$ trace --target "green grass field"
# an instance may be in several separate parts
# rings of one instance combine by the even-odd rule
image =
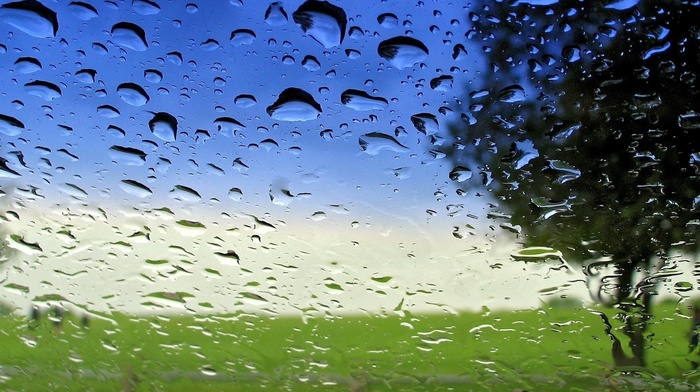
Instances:
[[[0,390],[18,391],[95,390],[153,391],[282,390],[515,390],[582,390],[679,389],[694,390],[700,382],[700,373],[692,370],[692,360],[700,360],[700,356],[688,353],[689,320],[681,316],[674,303],[656,305],[653,318],[646,333],[646,367],[614,367],[611,351],[612,343],[597,312],[603,312],[610,317],[616,335],[629,356],[628,340],[621,331],[623,325],[613,308],[548,307],[536,310],[430,315],[397,314],[370,316],[328,316],[303,320],[299,318],[274,318],[251,315],[217,315],[180,317],[109,315],[113,322],[92,318],[86,327],[77,316],[66,316],[59,329],[45,316],[38,323],[14,316],[0,317]]]

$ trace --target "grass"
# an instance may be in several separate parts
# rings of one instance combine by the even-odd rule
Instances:
[[[612,362],[611,339],[606,333],[601,317],[591,310],[578,307],[550,307],[535,310],[429,315],[415,315],[405,312],[371,316],[328,316],[308,319],[258,316],[248,314],[168,317],[113,314],[110,321],[93,318],[85,327],[77,317],[65,316],[60,328],[46,318],[33,323],[16,316],[0,316],[0,389],[36,391],[75,390],[175,391],[260,390],[473,390],[619,390],[687,387],[691,389],[700,382],[700,374],[692,369],[692,361],[700,358],[687,352],[689,321],[678,313],[674,303],[656,304],[653,319],[646,333],[647,368],[616,368]],[[614,332],[629,355],[626,336],[619,330],[624,327],[612,308],[599,308],[611,318]]]

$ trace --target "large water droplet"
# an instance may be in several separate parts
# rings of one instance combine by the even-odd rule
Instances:
[[[141,198],[143,198],[152,195],[153,192],[150,188],[143,184],[134,180],[121,180],[120,185],[121,189],[128,194]]]
[[[169,192],[169,197],[178,200],[188,202],[196,202],[201,200],[201,195],[197,191],[192,188],[182,185],[177,185]]]
[[[147,0],[133,0],[132,5],[134,11],[141,15],[154,15],[159,13],[161,9],[159,5],[153,1]]]
[[[389,61],[391,65],[400,70],[411,66],[427,58],[429,51],[427,47],[420,41],[414,38],[405,36],[399,36],[381,42],[378,47],[378,54],[383,58]]]
[[[15,65],[15,69],[18,73],[23,74],[30,74],[41,70],[42,66],[39,60],[35,58],[31,57],[21,57],[16,60],[14,64]]]
[[[219,131],[224,135],[230,137],[234,137],[235,133],[244,129],[245,125],[234,119],[230,117],[219,117],[213,122],[217,127],[218,131]]]
[[[72,14],[77,18],[86,21],[98,17],[98,13],[96,9],[92,5],[82,2],[71,2],[68,7]]]
[[[94,83],[95,81],[97,71],[93,69],[81,69],[83,70],[76,71],[75,76],[77,80],[83,83],[90,84]]]
[[[50,101],[55,99],[61,97],[62,93],[60,88],[56,85],[52,83],[44,81],[34,81],[25,84],[24,88],[27,93],[31,95],[39,97],[47,101]]]
[[[5,4],[0,7],[0,20],[34,37],[41,38],[46,38],[55,37],[59,27],[56,13],[39,2],[35,0],[25,0],[23,1],[13,2]]]
[[[286,12],[283,8],[281,2],[272,2],[265,12],[265,21],[268,25],[275,26],[279,26],[288,23],[288,16]]]
[[[118,86],[117,91],[118,94],[123,101],[133,106],[139,107],[145,105],[150,99],[148,95],[144,89],[140,85],[133,83],[123,83]]]
[[[234,98],[234,103],[238,106],[242,108],[248,108],[253,106],[257,104],[257,100],[256,99],[253,95],[245,94],[241,94]]]
[[[384,108],[388,105],[388,101],[384,98],[380,97],[374,97],[363,91],[359,90],[350,89],[345,91],[341,94],[341,103],[352,109],[359,111],[379,110]]]
[[[152,133],[157,137],[162,140],[171,142],[176,140],[177,132],[177,121],[175,117],[165,112],[153,113],[154,117],[149,122],[149,127]]]
[[[293,19],[302,29],[307,34],[326,48],[330,48],[340,45],[344,39],[347,22],[346,12],[341,8],[324,1],[306,0],[293,14]]]
[[[459,182],[463,182],[468,180],[472,178],[473,172],[468,168],[461,166],[457,166],[449,173],[449,177],[452,181]]]
[[[358,140],[361,150],[370,155],[376,155],[384,150],[388,150],[396,152],[404,152],[409,151],[409,148],[403,145],[391,135],[378,132],[373,132],[362,135]]]
[[[382,27],[387,28],[394,28],[398,26],[398,22],[399,22],[398,18],[395,14],[389,13],[383,13],[377,17],[377,21]]]
[[[519,102],[525,100],[525,91],[522,86],[516,85],[512,85],[502,89],[499,93],[498,96],[499,101],[503,102],[512,103]]]
[[[153,69],[148,69],[144,71],[144,77],[148,82],[153,83],[158,83],[162,80],[163,76],[163,75],[160,71]]]
[[[282,121],[306,121],[318,118],[322,112],[320,105],[314,100],[313,96],[307,92],[298,88],[286,88],[279,96],[275,103],[266,109],[268,114],[274,119]]]
[[[256,38],[256,34],[252,30],[246,29],[239,29],[232,32],[230,36],[230,42],[233,46],[237,46],[248,45],[252,44]]]
[[[20,134],[25,129],[23,123],[15,118],[7,115],[0,114],[0,133],[1,133],[7,136],[15,136]]]
[[[0,157],[0,178],[8,178],[12,179],[20,177],[20,174],[8,166],[8,160],[2,157]]]
[[[115,145],[109,148],[109,157],[114,160],[117,164],[121,165],[136,166],[140,166],[145,163],[147,154],[141,150],[129,147]]]
[[[433,114],[427,113],[420,113],[411,116],[411,120],[415,128],[420,132],[428,136],[433,135],[438,133],[439,129],[439,124],[437,118]]]
[[[114,42],[120,46],[137,51],[145,51],[148,47],[144,30],[140,26],[127,22],[121,22],[114,25],[111,30],[111,34]]]

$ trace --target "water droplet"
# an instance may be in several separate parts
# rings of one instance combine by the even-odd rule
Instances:
[[[92,5],[82,2],[71,2],[68,7],[71,13],[77,18],[86,21],[98,17],[98,13],[96,9]]]
[[[8,161],[8,160],[2,157],[0,157],[0,178],[8,178],[12,179],[17,178],[21,176],[19,173],[12,169],[7,165]]]
[[[115,145],[109,148],[109,157],[114,160],[117,164],[121,165],[134,166],[140,166],[145,163],[147,154],[141,150],[134,148]]]
[[[283,8],[281,2],[272,2],[265,12],[265,21],[268,25],[275,26],[285,25],[288,21],[288,16],[286,12]]]
[[[152,190],[150,188],[143,184],[134,180],[121,180],[120,185],[121,189],[128,194],[141,198],[144,198],[153,194]]]
[[[401,153],[409,151],[409,148],[403,145],[391,135],[378,132],[372,132],[363,135],[358,140],[361,150],[370,155],[376,155],[384,150],[388,150]]]
[[[25,33],[37,38],[48,38],[55,37],[59,27],[56,13],[39,2],[35,0],[24,0],[5,4],[0,7],[0,20],[12,26]]]
[[[381,42],[378,47],[378,54],[383,58],[387,60],[391,65],[400,70],[412,66],[417,63],[426,59],[429,53],[428,48],[420,41],[414,38],[405,36],[399,36]]]
[[[1,133],[7,136],[17,136],[24,131],[24,124],[20,121],[13,117],[1,114],[0,115],[0,133]]]
[[[133,83],[123,83],[118,86],[117,91],[118,94],[123,101],[133,106],[139,107],[144,105],[148,102],[150,98],[146,92],[142,87],[137,84]]]
[[[512,143],[511,145],[509,154],[501,159],[506,163],[510,163],[514,169],[520,169],[523,167],[533,159],[539,156],[539,152],[534,146],[533,142],[529,140],[525,140]]]
[[[208,39],[200,44],[200,48],[205,51],[213,51],[218,49],[221,47],[218,41],[217,41],[213,39]]]
[[[169,197],[178,200],[188,202],[196,202],[201,200],[201,195],[195,190],[189,187],[182,185],[177,185],[169,192]]]
[[[153,113],[154,117],[149,122],[149,127],[151,131],[155,136],[164,141],[169,141],[171,142],[176,140],[177,132],[177,122],[176,118],[169,114],[164,112]]]
[[[160,71],[153,69],[148,69],[144,71],[144,77],[148,82],[153,83],[158,83],[162,81],[163,75]]]
[[[31,57],[21,57],[16,60],[14,64],[16,71],[21,74],[30,74],[41,70],[42,66],[39,60],[35,58]]]
[[[224,135],[229,137],[233,137],[237,131],[242,131],[246,126],[235,119],[228,117],[219,117],[213,122],[217,127],[218,131]]]
[[[389,13],[383,13],[377,17],[377,22],[384,28],[394,28],[398,26],[398,22],[399,22],[398,18],[395,14]]]
[[[472,178],[473,172],[468,168],[461,166],[457,166],[449,173],[449,177],[452,181],[459,182],[463,182],[468,180]]]
[[[679,115],[678,119],[678,123],[681,128],[686,129],[700,129],[700,114],[694,111],[689,111],[689,112]]]
[[[266,112],[274,119],[284,121],[306,121],[318,118],[322,112],[320,105],[314,100],[312,95],[305,91],[298,88],[287,88],[281,93],[275,103],[267,107]]]
[[[388,105],[388,101],[384,98],[371,96],[365,92],[360,90],[348,89],[341,94],[341,102],[346,106],[357,111],[382,110]]]
[[[237,188],[231,188],[228,193],[228,197],[233,200],[236,201],[240,201],[242,197],[243,193],[242,193],[241,189]]]
[[[341,8],[331,4],[326,1],[307,0],[292,15],[294,20],[302,29],[307,34],[326,48],[331,48],[339,45],[343,42],[347,23],[347,19],[345,11]]]
[[[549,247],[534,246],[532,247],[528,247],[511,253],[511,255],[515,260],[528,261],[543,261],[547,259],[554,258],[564,260],[561,252]]]
[[[501,90],[498,95],[498,100],[502,102],[512,103],[519,102],[525,100],[525,90],[521,86],[517,85],[513,85],[506,87]]]
[[[346,56],[350,59],[354,59],[353,60],[358,58],[361,57],[361,52],[357,51],[359,50],[350,49],[346,49],[345,52]]]
[[[306,56],[305,56],[301,63],[301,65],[305,68],[310,71],[318,71],[321,67],[320,63],[314,56],[308,55]]]
[[[242,108],[248,108],[253,106],[257,104],[257,100],[256,99],[253,95],[242,94],[235,97],[234,102],[236,105]]]
[[[121,22],[114,25],[111,30],[112,38],[117,45],[137,51],[145,51],[148,47],[144,30],[139,26],[135,24],[127,22]]]
[[[444,75],[435,78],[430,81],[430,85],[433,90],[446,92],[452,89],[454,77],[448,75]]]
[[[230,43],[234,46],[238,47],[239,46],[252,44],[256,38],[256,34],[252,30],[246,29],[239,29],[232,32],[230,36]]]
[[[605,8],[617,10],[625,10],[634,7],[638,4],[640,0],[613,0],[613,1],[606,5]]]
[[[96,74],[96,70],[92,69],[84,69],[77,71],[75,74],[76,79],[82,83],[91,84],[95,82]]]
[[[193,3],[190,3],[186,5],[185,9],[187,13],[192,14],[196,13],[199,9],[197,5]]]
[[[424,134],[429,136],[437,134],[439,130],[439,124],[437,118],[433,115],[429,113],[420,113],[411,116],[411,120],[415,128],[420,132]]]
[[[183,62],[184,61],[183,57],[181,53],[176,51],[166,53],[166,57],[168,61],[175,65],[180,66]]]
[[[102,105],[97,108],[97,113],[101,116],[107,118],[115,118],[120,116],[120,111],[115,108],[109,105]]]
[[[159,13],[161,9],[159,5],[153,1],[147,0],[132,0],[132,7],[138,14],[146,16],[149,15],[154,15]]]
[[[562,49],[562,56],[564,60],[565,61],[571,63],[579,61],[581,57],[581,51],[580,47],[576,46],[567,46]]]
[[[34,81],[25,84],[24,88],[26,92],[30,95],[36,96],[45,100],[50,101],[55,99],[61,97],[62,93],[60,88],[56,85],[52,83],[44,81]]]

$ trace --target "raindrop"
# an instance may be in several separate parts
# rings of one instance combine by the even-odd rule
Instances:
[[[187,13],[192,14],[196,13],[199,9],[197,5],[193,3],[190,3],[186,5],[185,9]]]
[[[435,78],[430,81],[430,85],[433,90],[446,92],[452,89],[454,77],[448,75],[444,75]]]
[[[216,50],[220,48],[220,46],[219,42],[213,39],[208,39],[200,44],[200,48],[205,51],[212,51]]]
[[[378,132],[371,132],[359,137],[358,141],[362,151],[370,155],[376,155],[384,150],[388,150],[401,153],[404,152],[409,151],[409,148],[403,145],[390,135]]]
[[[166,54],[166,58],[173,64],[179,66],[184,62],[183,57],[181,53],[176,51],[174,51]]]
[[[158,4],[152,1],[148,0],[133,0],[132,5],[133,8],[138,14],[146,16],[149,15],[154,15],[159,13],[161,9]]]
[[[144,89],[140,86],[134,83],[123,83],[118,86],[117,91],[118,94],[123,101],[133,106],[139,107],[145,105],[150,99],[148,95]]]
[[[171,142],[176,140],[177,132],[177,122],[176,118],[169,114],[164,112],[153,113],[154,117],[149,122],[149,127],[151,131],[155,136],[164,141],[169,141]]]
[[[433,135],[438,133],[439,129],[439,124],[437,118],[433,115],[429,113],[419,113],[411,116],[411,120],[415,128],[420,132],[428,136]]]
[[[7,115],[0,114],[0,133],[1,133],[7,136],[15,136],[20,134],[25,129],[23,123],[15,118]]]
[[[309,55],[305,56],[301,63],[301,65],[305,68],[310,71],[317,71],[319,70],[321,66],[319,61],[313,56]]]
[[[91,84],[95,82],[96,72],[97,74],[96,70],[92,69],[84,69],[77,71],[75,74],[76,79],[82,83]]]
[[[129,147],[115,145],[109,148],[109,157],[114,160],[117,164],[131,166],[140,166],[145,163],[147,154],[141,150]]]
[[[24,88],[26,92],[30,95],[36,96],[45,100],[50,101],[55,99],[61,97],[62,93],[60,88],[56,85],[52,83],[44,81],[34,81],[25,84]]]
[[[313,96],[307,92],[298,88],[287,88],[281,93],[275,103],[267,107],[266,112],[274,119],[284,121],[306,121],[318,118],[322,112],[320,105],[314,100]]]
[[[360,90],[348,89],[341,94],[341,102],[346,106],[357,111],[382,110],[388,105],[388,101],[384,98],[371,96],[365,92]]]
[[[351,59],[356,59],[360,57],[361,56],[361,52],[358,51],[353,49],[346,49],[345,52],[346,56]]]
[[[158,83],[162,81],[163,75],[160,71],[153,69],[148,69],[144,71],[144,77],[148,82],[153,83]]]
[[[378,47],[378,54],[383,58],[389,61],[391,65],[400,70],[411,66],[427,58],[429,52],[427,47],[420,41],[414,38],[405,36],[399,36],[381,42]]]
[[[613,0],[613,1],[606,5],[605,8],[617,10],[625,10],[631,8],[635,6],[639,3],[640,0]]]
[[[307,0],[292,15],[294,20],[302,29],[307,34],[326,48],[330,48],[340,45],[344,39],[347,22],[346,14],[344,10],[326,1]]]
[[[580,60],[581,51],[580,47],[576,46],[567,46],[562,49],[562,56],[564,60],[565,61],[571,63],[576,62]]]
[[[201,200],[200,194],[195,190],[189,187],[182,185],[177,185],[169,192],[169,197],[178,200],[188,202],[196,202]]]
[[[2,157],[0,157],[0,178],[7,178],[12,179],[20,177],[20,174],[7,166],[8,160]]]
[[[101,116],[107,118],[115,118],[120,116],[120,112],[115,108],[109,105],[102,105],[97,108],[97,113]]]
[[[14,64],[17,72],[21,74],[30,74],[41,70],[42,66],[39,60],[35,58],[31,57],[21,57],[16,60]]]
[[[150,188],[143,184],[134,180],[121,180],[120,185],[121,189],[128,194],[141,198],[143,198],[152,195],[153,192]]]
[[[242,108],[248,108],[253,106],[257,104],[257,102],[256,98],[252,95],[245,94],[241,94],[234,98],[234,103],[238,106]]]
[[[678,119],[678,123],[681,128],[686,129],[700,129],[700,114],[694,111],[689,111],[689,112],[679,115]]]
[[[98,13],[96,9],[92,5],[82,2],[71,2],[68,7],[72,14],[77,18],[86,21],[98,17]]]
[[[230,117],[219,117],[213,122],[217,127],[218,131],[224,135],[229,137],[233,137],[237,131],[243,130],[246,126],[236,120]]]
[[[35,0],[24,0],[5,4],[0,7],[0,20],[36,38],[48,38],[55,37],[59,27],[56,13],[39,2]]]
[[[283,8],[281,2],[272,2],[265,12],[265,21],[268,25],[275,26],[285,25],[288,21],[288,16],[286,12]]]
[[[364,32],[359,27],[355,26],[354,26],[349,29],[348,36],[351,38],[356,39],[360,39],[364,37]]]
[[[256,34],[252,30],[246,29],[239,29],[232,32],[230,36],[230,43],[234,46],[238,47],[239,46],[252,44],[256,38]]]
[[[237,188],[231,188],[228,193],[228,197],[233,200],[236,201],[240,201],[242,197],[243,193],[242,193],[241,189]]]
[[[398,26],[398,17],[395,15],[391,13],[385,13],[378,16],[377,20],[380,25],[385,28],[394,28]]]
[[[463,182],[472,178],[473,172],[468,168],[461,166],[457,166],[449,173],[449,177],[452,181],[459,182]]]
[[[512,143],[510,148],[509,155],[502,158],[502,162],[511,164],[514,169],[520,169],[523,167],[533,159],[539,156],[539,152],[534,146],[533,142],[529,140],[525,140]]]
[[[145,51],[148,47],[144,30],[137,25],[127,22],[121,22],[114,25],[111,30],[111,34],[114,42],[120,46],[137,51]]]
[[[513,85],[506,87],[499,92],[498,96],[498,100],[502,102],[512,103],[519,102],[525,100],[525,90],[521,86],[517,85]]]

